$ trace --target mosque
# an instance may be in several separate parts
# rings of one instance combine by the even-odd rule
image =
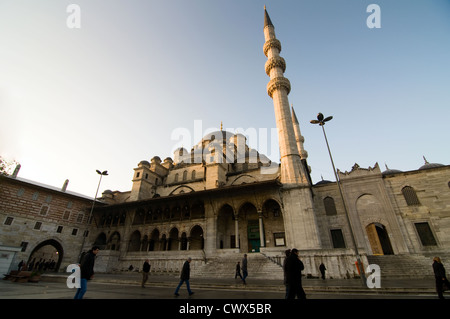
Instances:
[[[311,178],[304,141],[296,115],[288,100],[291,84],[284,74],[286,62],[280,55],[282,43],[276,38],[274,25],[264,8],[264,42],[263,51],[267,58],[265,70],[269,78],[266,91],[273,101],[280,152],[280,163],[273,163],[264,155],[249,147],[245,136],[221,129],[206,135],[189,149],[180,148],[163,160],[159,156],[140,161],[134,169],[131,191],[104,191],[99,202],[95,204],[91,221],[83,239],[70,237],[70,246],[63,235],[57,232],[35,235],[30,249],[18,252],[15,259],[28,259],[38,246],[47,241],[67,253],[58,264],[71,264],[80,251],[95,245],[102,247],[96,262],[97,271],[111,272],[125,270],[131,265],[138,269],[148,257],[153,272],[169,272],[178,273],[185,259],[191,256],[193,275],[233,276],[235,264],[246,252],[249,256],[249,271],[253,276],[282,278],[281,264],[286,248],[297,248],[304,263],[306,276],[318,276],[318,267],[322,262],[327,266],[327,275],[336,278],[356,278],[368,264],[379,264],[384,275],[400,276],[432,275],[432,259],[436,254],[446,261],[450,260],[450,165],[430,163],[424,158],[425,164],[412,172],[387,168],[383,171],[376,162],[373,167],[363,168],[356,163],[350,171],[337,171],[342,191],[342,196],[337,183],[323,180],[313,185]],[[18,246],[10,232],[6,238],[4,229],[0,234],[0,245]],[[8,192],[15,195],[19,188],[13,178],[6,178],[1,189],[4,193],[9,183],[18,189]],[[84,210],[87,223],[91,200],[81,199],[80,210]],[[4,220],[13,217],[11,211],[2,204],[0,215]],[[31,212],[22,212],[20,217],[29,216],[33,216]]]

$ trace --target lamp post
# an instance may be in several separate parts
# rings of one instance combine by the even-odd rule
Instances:
[[[87,221],[87,225],[85,233],[83,235],[83,239],[80,251],[79,258],[80,263],[81,261],[81,257],[83,249],[87,235],[87,233],[91,219],[94,207],[97,197],[99,189],[101,182],[103,176],[107,176],[109,172],[105,171],[101,172],[100,170],[96,170],[96,171],[100,176],[100,177],[94,200],[92,204],[89,216]]]
[[[317,120],[311,120],[310,123],[313,124],[319,124],[322,128],[327,147],[332,165],[333,169],[333,173],[334,173],[340,194],[342,200],[346,218],[349,226],[351,237],[355,250],[357,261],[358,267],[360,271],[361,278],[363,282],[363,285],[366,285],[366,281],[359,252],[357,246],[353,230],[348,213],[347,207],[345,201],[340,183],[335,167],[328,142],[324,127],[325,123],[331,120],[334,117],[330,116],[324,118],[324,115],[322,113],[318,113]]]

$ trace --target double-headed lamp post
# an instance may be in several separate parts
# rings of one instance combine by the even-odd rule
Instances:
[[[85,233],[83,235],[83,240],[80,251],[79,258],[80,260],[81,258],[81,257],[83,249],[87,235],[87,233],[92,216],[94,207],[97,197],[101,182],[103,176],[107,176],[108,174],[108,172],[106,170],[102,172],[100,170],[96,170],[96,171],[100,176],[99,182],[98,185],[96,192],[91,208],[89,216],[87,221],[87,225]]]
[[[345,201],[340,183],[335,167],[331,153],[327,138],[324,127],[325,123],[331,120],[334,117],[330,116],[324,118],[324,115],[322,113],[318,113],[317,120],[311,120],[310,123],[313,124],[319,124],[322,128],[327,147],[332,165],[333,169],[333,173],[334,173],[340,194],[342,200],[346,218],[349,226],[351,237],[355,251],[358,266],[361,276],[362,282],[363,280],[363,285],[366,285],[366,280],[364,275],[364,271],[361,260],[357,245],[348,213],[347,207]]]

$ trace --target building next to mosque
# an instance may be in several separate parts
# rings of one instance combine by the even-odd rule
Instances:
[[[191,256],[193,273],[197,275],[233,276],[235,264],[247,252],[249,256],[249,270],[254,277],[282,278],[281,261],[287,248],[297,248],[305,265],[305,274],[318,277],[320,263],[326,264],[328,275],[334,278],[357,278],[360,267],[354,262],[361,260],[363,268],[372,263],[379,264],[385,276],[416,276],[432,274],[432,258],[437,254],[447,263],[450,259],[450,165],[430,164],[425,158],[425,164],[414,171],[382,170],[376,162],[374,167],[362,168],[355,164],[350,171],[338,171],[345,205],[336,182],[323,181],[313,184],[310,177],[303,137],[294,111],[289,104],[290,81],[284,77],[286,62],[280,55],[281,44],[275,35],[275,29],[265,9],[264,14],[264,53],[267,57],[265,69],[269,79],[266,90],[273,101],[280,151],[280,163],[271,163],[265,155],[247,146],[246,136],[221,129],[208,134],[189,150],[179,147],[172,156],[163,159],[155,155],[150,161],[143,160],[134,168],[131,191],[105,191],[93,210],[92,218],[89,218],[93,200],[63,190],[55,190],[14,176],[2,177],[0,185],[0,251],[13,251],[15,263],[21,260],[30,261],[53,250],[57,270],[66,271],[63,266],[76,262],[81,252],[95,244],[101,247],[96,264],[97,271],[113,272],[128,269],[131,264],[138,269],[148,257],[154,272],[179,272],[185,259]]]

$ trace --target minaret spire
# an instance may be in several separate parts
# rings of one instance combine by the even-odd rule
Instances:
[[[273,27],[273,25],[268,14],[266,10],[266,6],[264,4],[264,13],[265,11],[264,18],[264,27],[269,26],[267,25],[272,25]]]
[[[298,120],[296,115],[292,103],[291,105],[292,115],[292,119],[295,135],[297,146],[301,159],[305,161],[308,156],[308,154],[303,145],[305,139],[304,138],[301,134],[299,121]]]
[[[309,184],[305,169],[301,162],[299,150],[296,139],[288,98],[291,88],[289,80],[283,76],[286,68],[286,61],[280,56],[281,46],[280,40],[276,39],[274,28],[266,9],[264,11],[264,29],[265,43],[263,48],[264,52],[268,59],[265,65],[265,69],[266,73],[270,78],[267,88],[268,95],[273,99],[276,122],[278,133],[281,162],[281,182],[284,184]]]

